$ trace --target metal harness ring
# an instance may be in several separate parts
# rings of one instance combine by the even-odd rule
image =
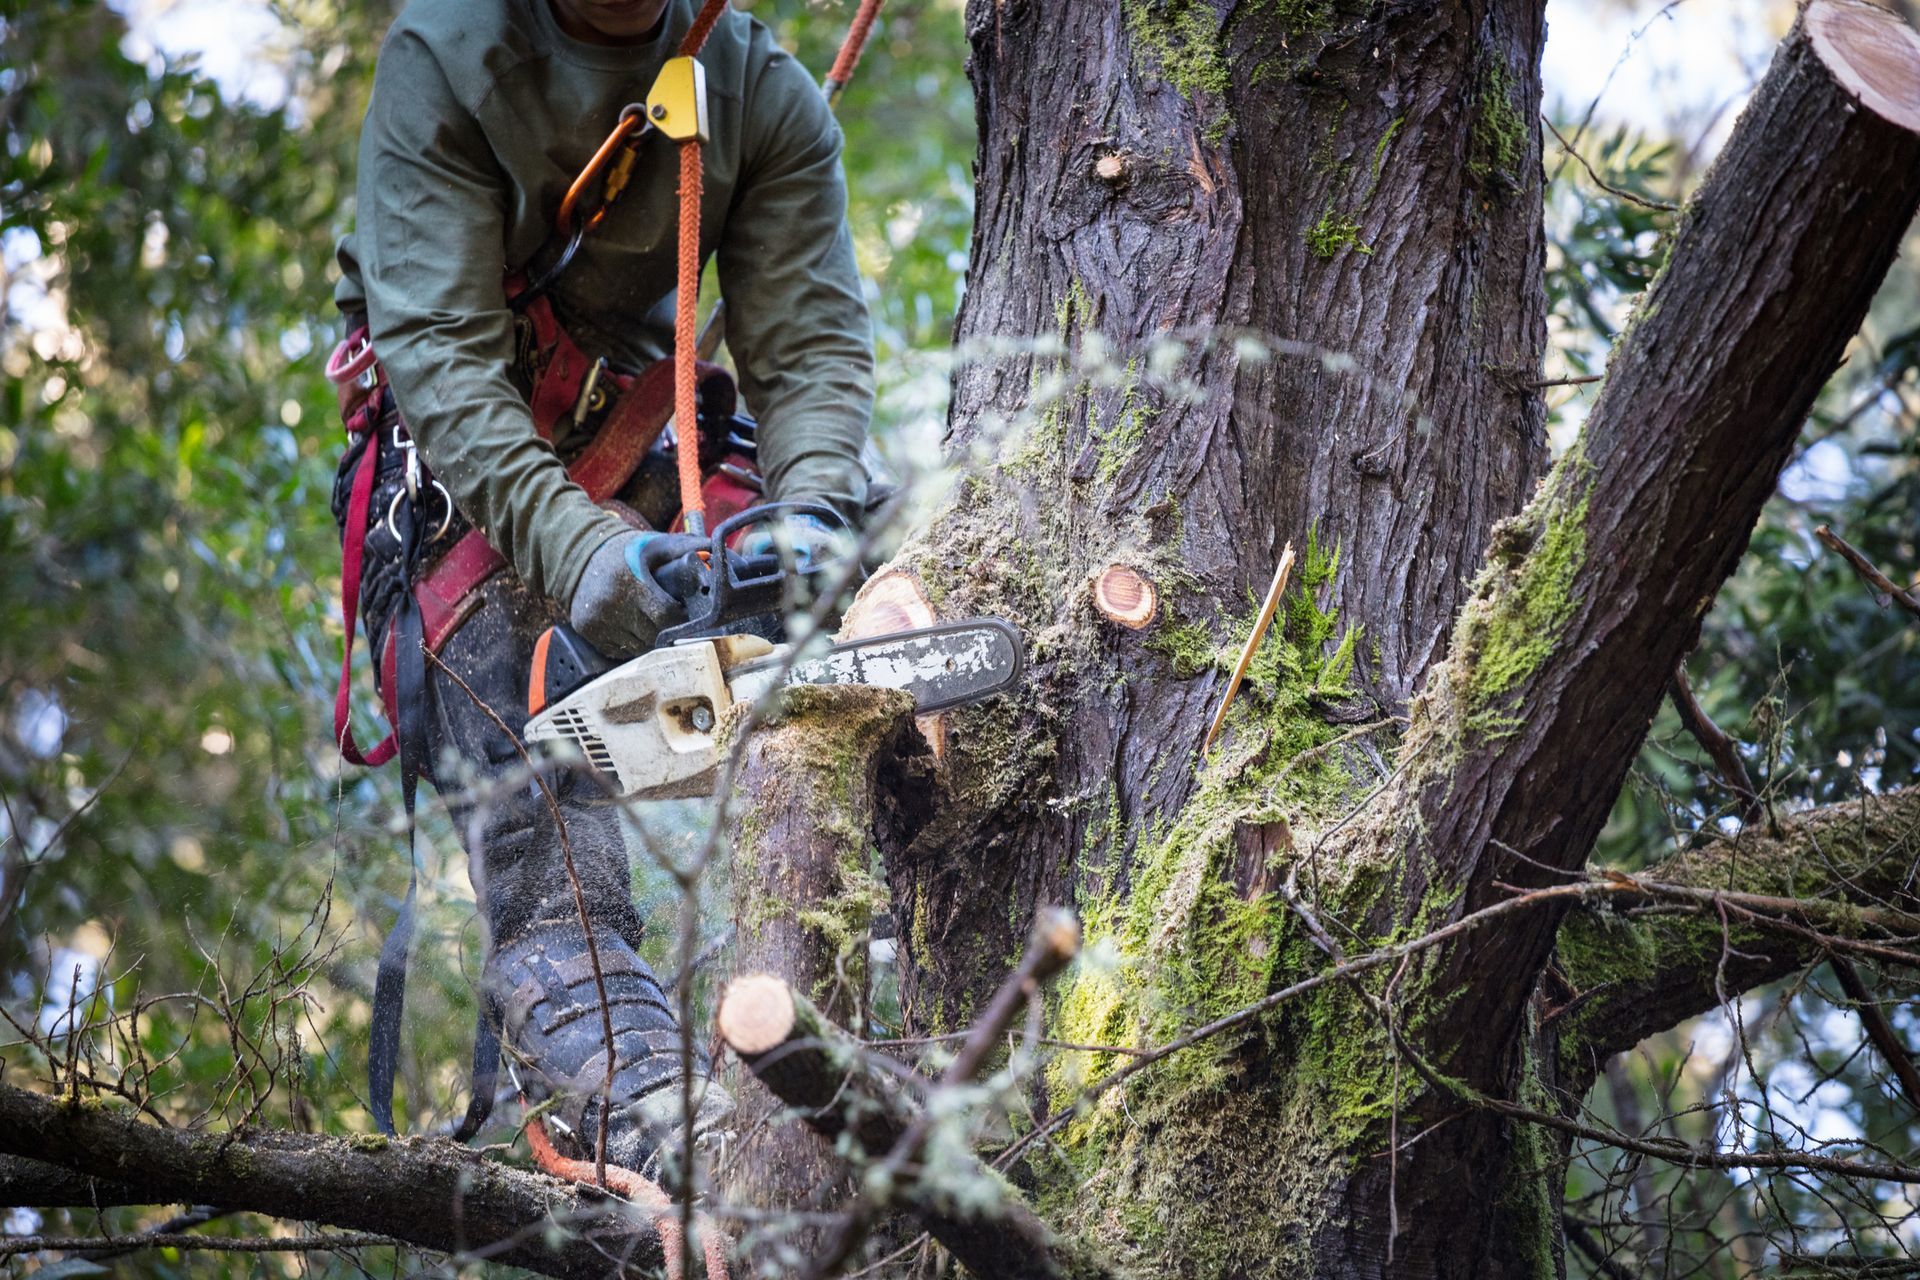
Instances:
[[[447,531],[453,519],[454,509],[449,492],[436,478],[429,481],[431,488],[439,492],[445,506],[445,512],[437,527],[428,539],[429,543],[439,540]],[[405,490],[397,490],[389,506],[385,519],[386,528],[397,542],[401,540],[397,525],[397,516],[401,500],[409,496]]]

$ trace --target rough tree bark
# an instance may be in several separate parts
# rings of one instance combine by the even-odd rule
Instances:
[[[1027,629],[1033,662],[1025,694],[947,718],[942,801],[913,839],[881,839],[903,950],[903,999],[917,1031],[964,1026],[1000,976],[1037,904],[1076,903],[1104,962],[1080,965],[1053,1006],[1053,1031],[1075,1044],[1155,1045],[1324,967],[1334,953],[1427,932],[1512,892],[1578,873],[1671,674],[1744,546],[1814,394],[1837,363],[1920,200],[1920,41],[1859,0],[1820,0],[1789,38],[1679,230],[1581,439],[1521,511],[1543,470],[1539,0],[1388,4],[1300,0],[1257,6],[1133,0],[1114,6],[976,0],[967,12],[981,132],[975,248],[958,338],[988,352],[956,374],[949,443],[996,456],[893,562],[943,616],[998,612]],[[1566,1022],[1544,1019],[1567,976],[1548,972],[1562,912],[1542,909],[1348,985],[1334,985],[1141,1073],[1070,1123],[1023,1168],[1059,1221],[1146,1275],[1549,1275],[1559,1266],[1558,1138],[1467,1101],[1480,1095],[1553,1109]],[[1211,756],[1195,750],[1281,544],[1307,548],[1285,607]],[[1090,585],[1117,564],[1152,584],[1160,616],[1138,630],[1093,607]],[[1042,1116],[1115,1068],[1112,1054],[1066,1053],[1033,1099]],[[1911,856],[1909,814],[1850,827],[1860,859]]]
[[[825,687],[791,690],[777,715],[741,744],[740,793],[755,801],[738,812],[733,826],[732,898],[735,972],[773,974],[808,997],[842,1025],[859,1025],[870,1006],[868,944],[875,918],[886,912],[885,892],[872,873],[875,831],[909,838],[915,818],[905,777],[925,775],[907,695],[874,689]],[[826,1210],[844,1201],[853,1189],[846,1165],[804,1128],[771,1122],[784,1104],[743,1071],[731,1076],[743,1139],[732,1145],[719,1177],[726,1200],[777,1209]],[[819,1234],[810,1227],[785,1225],[744,1242],[769,1264],[792,1268],[816,1251]]]

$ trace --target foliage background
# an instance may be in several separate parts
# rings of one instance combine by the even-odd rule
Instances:
[[[142,50],[118,10],[80,0],[0,0],[0,288],[0,968],[0,1007],[20,1025],[56,1031],[72,996],[124,1010],[139,993],[208,992],[223,973],[270,972],[301,930],[326,937],[299,1014],[272,1029],[300,1067],[299,1086],[257,1101],[260,1122],[341,1133],[370,1127],[358,1097],[374,952],[404,887],[393,778],[337,768],[327,722],[339,650],[337,542],[326,506],[339,434],[320,363],[337,334],[328,303],[334,238],[351,224],[354,144],[380,34],[394,9],[379,0],[283,0],[285,103],[230,98],[210,76]],[[1752,554],[1713,610],[1689,671],[1709,712],[1744,744],[1753,775],[1781,810],[1912,782],[1920,768],[1920,631],[1875,600],[1810,534],[1825,520],[1900,578],[1920,567],[1920,291],[1908,255],[1806,430],[1802,456],[1756,532]],[[923,456],[936,446],[945,385],[944,350],[966,260],[974,126],[958,0],[893,0],[843,107],[856,243],[870,287],[884,380],[877,431],[897,454]],[[1910,1148],[1920,1136],[1822,971],[1648,1043],[1591,1100],[1600,1116],[1760,1147],[1799,1126],[1821,1137],[1867,1132]],[[1911,1201],[1853,1205],[1783,1177],[1622,1175],[1610,1154],[1591,1152],[1570,1171],[1570,1213],[1597,1242],[1664,1257],[1666,1270],[1733,1276],[1841,1245],[1880,1257],[1920,1250]],[[1593,374],[1662,256],[1673,215],[1605,190],[1549,141],[1553,377]],[[477,933],[462,860],[443,822],[429,812],[422,849],[431,905],[417,951],[402,1090],[417,1129],[460,1109]],[[1636,867],[1730,816],[1727,794],[1665,709],[1601,846],[1606,861]],[[1682,119],[1654,136],[1582,124],[1587,103],[1549,101],[1549,116],[1618,192],[1670,202],[1696,179],[1728,111]],[[192,1001],[150,1010],[140,1032],[154,1056],[185,1047],[156,1074],[175,1122],[240,1119],[257,1099],[220,1088],[234,1066],[225,1032]],[[825,68],[850,13],[843,5],[759,0],[748,6],[812,67]],[[127,1275],[273,1271],[291,1262],[155,1254],[108,1263]],[[1550,389],[1556,439],[1568,439],[1592,387]],[[642,865],[635,884],[667,938],[676,902]],[[89,1230],[91,1213],[9,1221],[9,1230]],[[8,1050],[7,1079],[35,1078],[34,1054]],[[1920,1040],[1920,1017],[1896,1006],[1895,1026]],[[1867,1208],[1893,1209],[1900,1231],[1873,1226]],[[353,1273],[355,1264],[316,1257],[304,1269]],[[362,687],[362,736],[378,723]],[[1575,1250],[1576,1274],[1602,1265]]]

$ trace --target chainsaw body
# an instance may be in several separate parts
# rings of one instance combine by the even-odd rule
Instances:
[[[704,795],[710,793],[717,764],[716,732],[720,719],[735,701],[726,673],[746,659],[774,654],[776,648],[760,636],[727,636],[654,650],[595,676],[534,715],[524,729],[527,742],[568,742],[609,782],[613,795],[649,799]]]

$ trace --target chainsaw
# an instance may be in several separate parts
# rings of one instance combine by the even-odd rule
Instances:
[[[708,547],[661,567],[654,578],[688,608],[689,620],[661,632],[655,649],[623,663],[614,663],[567,626],[550,627],[535,644],[525,741],[570,745],[607,782],[609,797],[646,800],[711,795],[720,763],[717,733],[723,715],[735,705],[752,705],[778,687],[797,685],[869,685],[907,691],[919,715],[979,701],[1014,687],[1024,664],[1021,634],[1002,618],[977,618],[836,643],[816,653],[777,642],[782,614],[794,602],[797,584],[816,585],[828,562],[788,562],[779,553],[747,554],[735,549],[753,527],[794,515],[811,515],[831,527],[846,525],[834,509],[813,503],[769,503],[741,512],[713,529]]]

